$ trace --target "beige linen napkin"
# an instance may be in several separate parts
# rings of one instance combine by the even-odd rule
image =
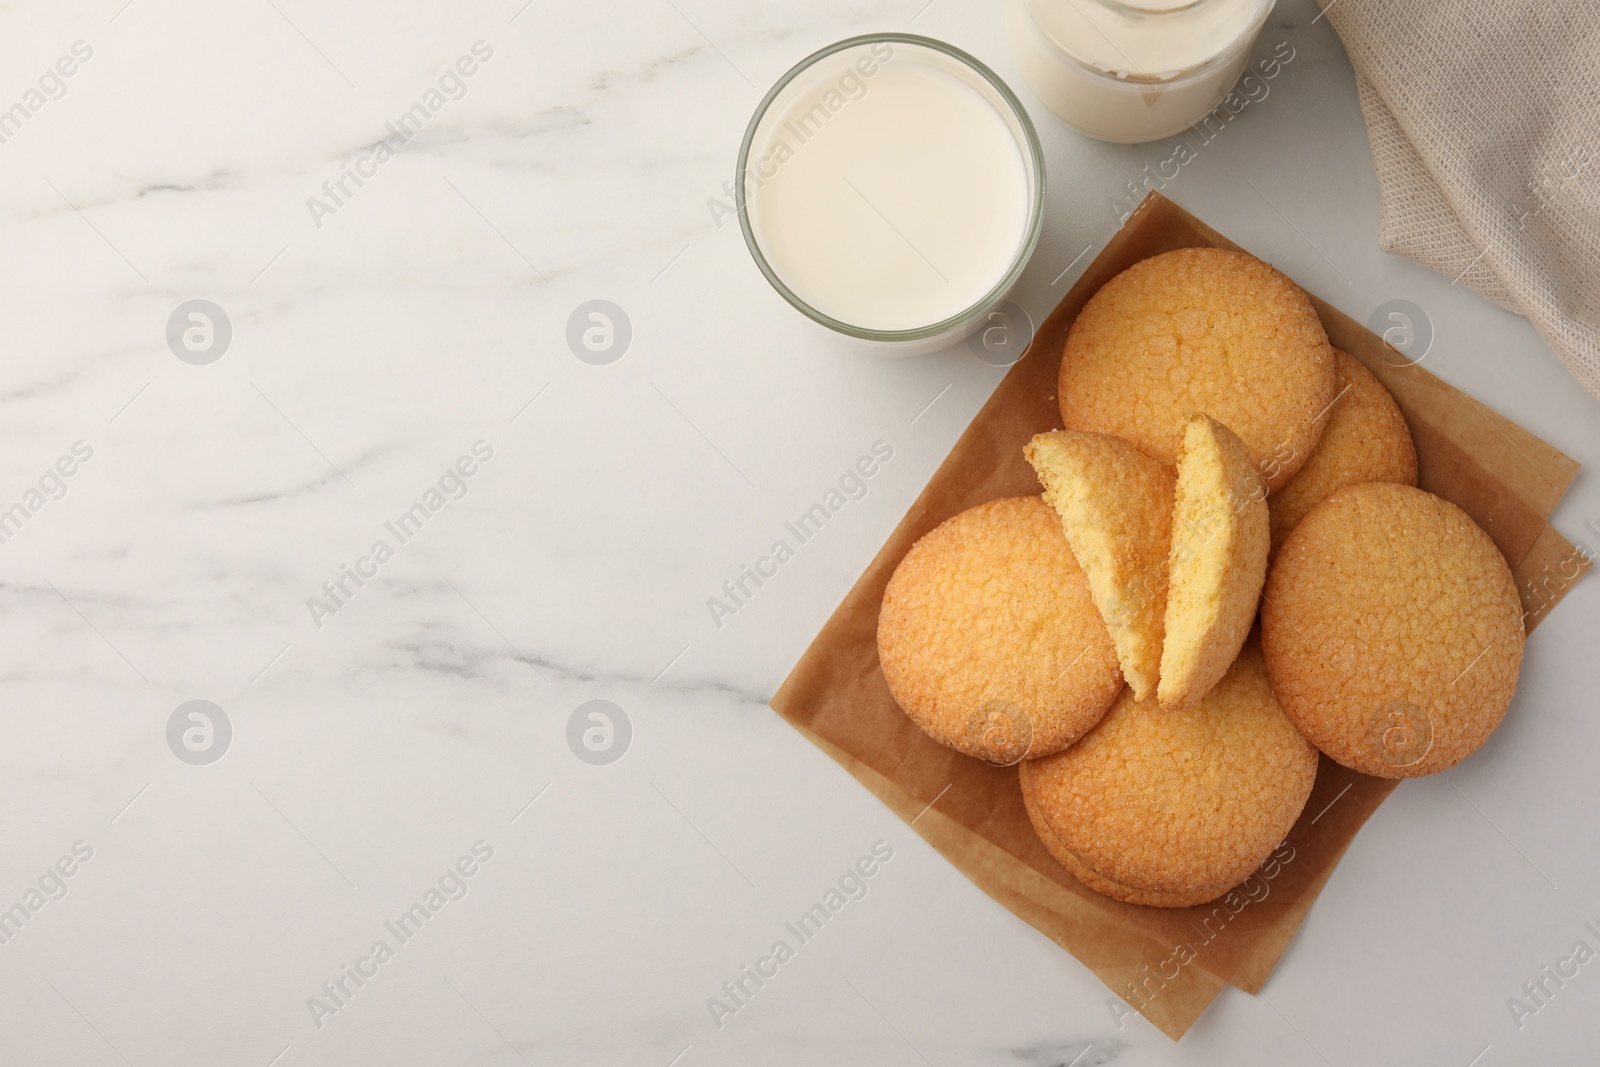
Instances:
[[[1319,0],[1351,55],[1381,188],[1380,245],[1405,255],[1529,319],[1584,387],[1600,397],[1600,2],[1581,0]]]

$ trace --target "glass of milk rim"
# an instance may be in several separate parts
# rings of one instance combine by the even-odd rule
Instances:
[[[942,41],[910,34],[878,33],[843,39],[808,56],[780,78],[757,107],[740,146],[734,188],[740,227],[755,263],[776,292],[808,318],[857,346],[890,355],[920,354],[953,344],[984,326],[1020,278],[1041,234],[1045,179],[1039,138],[1022,104],[1000,78],[974,57]]]
[[[1007,30],[1015,56],[1029,86],[1051,110],[1080,132],[1104,141],[1140,143],[1172,136],[1200,121],[1221,102],[1237,81],[1275,0],[1007,0]]]

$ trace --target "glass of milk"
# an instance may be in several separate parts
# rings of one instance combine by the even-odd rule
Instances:
[[[1007,32],[1026,81],[1048,107],[1080,132],[1109,142],[1138,143],[1167,137],[1188,128],[1214,109],[1236,82],[1275,0],[1007,0]]]
[[[743,138],[735,183],[741,227],[755,262],[776,291],[810,320],[888,354],[916,354],[951,344],[979,329],[1017,281],[1041,234],[1044,185],[1042,154],[1034,128],[1017,98],[993,72],[966,53],[931,38],[887,32],[842,40],[806,58],[783,76],[760,103]]]

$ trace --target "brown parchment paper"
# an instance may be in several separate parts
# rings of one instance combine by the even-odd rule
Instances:
[[[1176,1040],[1228,983],[1254,993],[1270,973],[1358,829],[1398,783],[1355,773],[1323,757],[1307,808],[1279,850],[1238,890],[1211,905],[1164,910],[1119,903],[1085,888],[1051,858],[1033,832],[1023,806],[1015,767],[995,767],[948,750],[926,737],[895,704],[883,679],[876,652],[877,606],[894,567],[918,538],[955,513],[993,498],[1041,492],[1021,448],[1036,433],[1060,427],[1055,385],[1065,334],[1084,303],[1105,281],[1142,258],[1185,246],[1238,247],[1165,198],[1152,192],[1038,330],[1025,356],[1013,366],[773,698],[772,707],[856,777],[981,889],[1092,968],[1115,995],[1107,1004],[1118,1012],[1135,1009]],[[1362,360],[1394,394],[1416,439],[1420,486],[1459,505],[1487,530],[1513,566],[1531,631],[1587,569],[1588,560],[1546,522],[1577,471],[1577,462],[1404,357],[1360,324],[1313,296],[1332,343]]]

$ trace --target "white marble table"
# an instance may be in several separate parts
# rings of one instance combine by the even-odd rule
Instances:
[[[0,390],[0,497],[3,587],[0,909],[22,905],[0,949],[0,1062],[99,1065],[922,1063],[999,1065],[1575,1062],[1599,1040],[1600,964],[1582,968],[1518,1029],[1506,1002],[1600,927],[1594,647],[1600,580],[1579,587],[1535,635],[1510,719],[1482,754],[1453,771],[1402,787],[1361,834],[1260,998],[1228,991],[1177,1046],[1138,1017],[1116,1021],[1096,977],[972,886],[764,703],[1002,374],[959,349],[912,361],[874,361],[837,349],[768,291],[718,202],[751,107],[788,65],[826,41],[879,28],[929,33],[972,51],[1019,87],[1049,154],[1048,228],[1017,299],[1042,316],[1116,227],[1115,200],[1176,146],[1110,147],[1070,134],[1020,85],[995,3],[716,4],[700,0],[317,4],[302,0],[102,0],[10,6],[0,16],[0,111],[20,102],[0,144],[6,356]],[[1163,191],[1359,319],[1392,297],[1424,308],[1436,335],[1426,364],[1588,464],[1600,462],[1599,412],[1525,322],[1376,247],[1377,191],[1347,59],[1310,0],[1281,0],[1259,51],[1288,42],[1294,61]],[[706,604],[877,441],[894,450],[868,488],[719,627]],[[706,1004],[877,841],[893,853],[851,905],[719,1027]],[[624,309],[632,337],[620,360],[592,366],[568,350],[568,317],[595,298]],[[592,766],[568,745],[568,719],[588,700],[613,701],[631,726],[624,759]],[[165,334],[178,306],[199,298],[223,309],[232,337],[179,360]],[[1600,545],[1600,488],[1584,474],[1555,518],[1567,536]],[[183,744],[191,700],[225,713]],[[420,102],[428,116],[400,136],[388,127]],[[394,926],[416,903],[439,905],[424,924]]]

